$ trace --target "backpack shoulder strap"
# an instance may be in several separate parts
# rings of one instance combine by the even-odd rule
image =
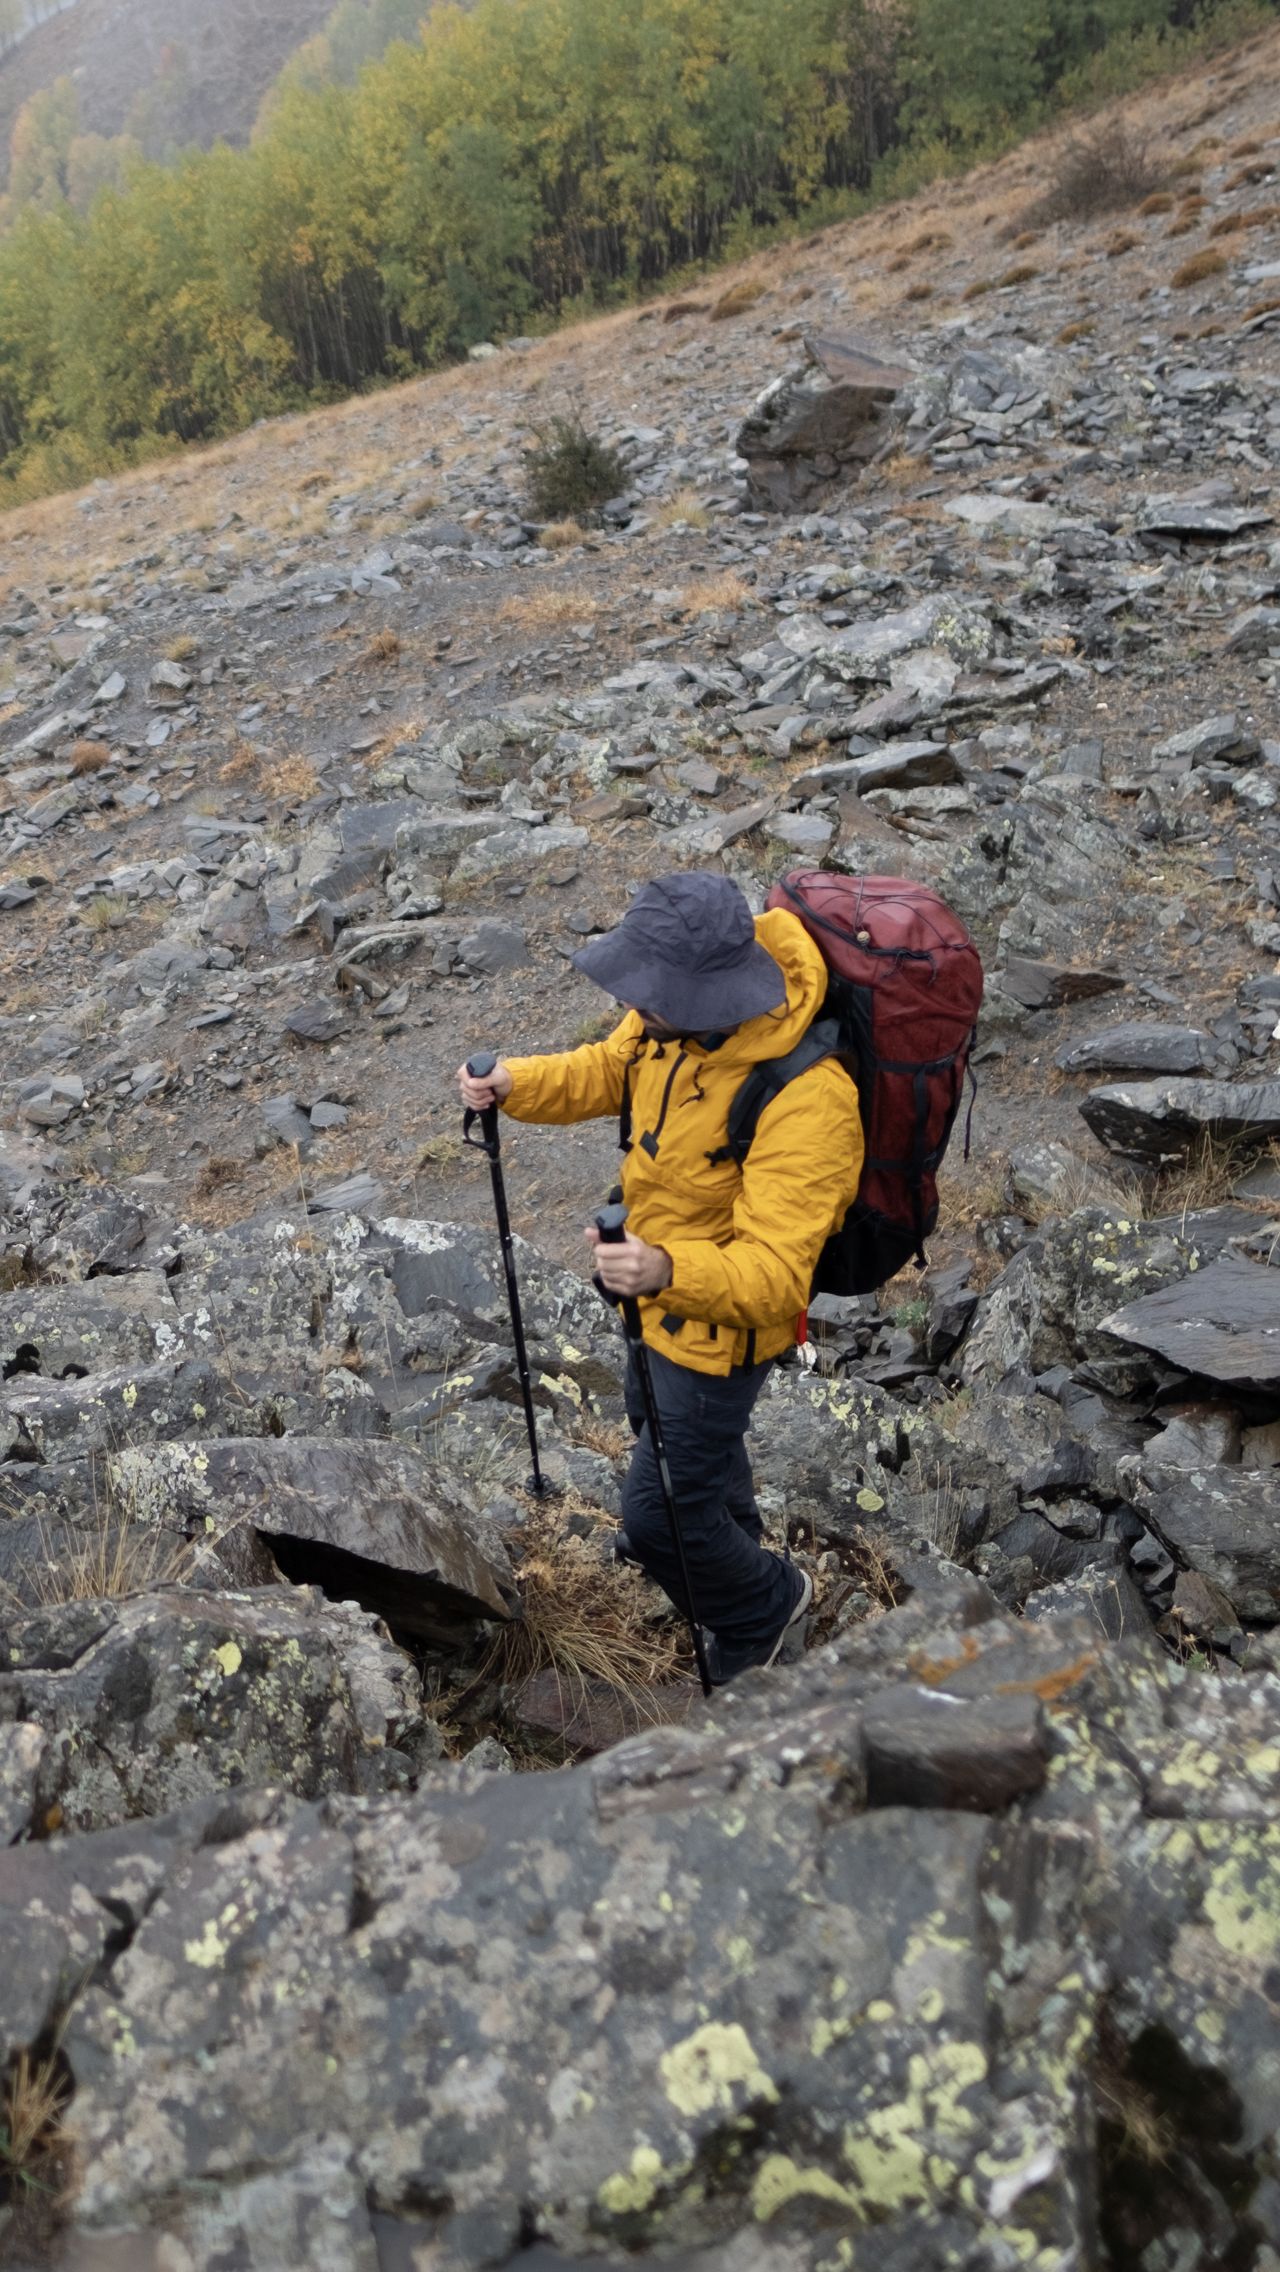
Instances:
[[[819,1016],[791,1051],[780,1057],[762,1061],[752,1069],[738,1089],[728,1115],[726,1143],[707,1155],[711,1165],[731,1160],[743,1166],[763,1112],[789,1084],[823,1060],[839,1054],[841,1044],[840,1027],[835,1020]]]

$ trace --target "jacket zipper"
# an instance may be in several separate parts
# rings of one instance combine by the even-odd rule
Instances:
[[[681,1048],[672,1066],[665,1085],[656,1126],[653,1130],[645,1132],[639,1140],[640,1147],[651,1159],[657,1156],[658,1140],[662,1132],[669,1107],[673,1085],[677,1075],[686,1058],[686,1052]]]

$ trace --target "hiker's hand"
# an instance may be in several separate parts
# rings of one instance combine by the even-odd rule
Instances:
[[[598,1276],[610,1292],[625,1297],[654,1294],[671,1284],[673,1273],[672,1260],[663,1248],[651,1245],[627,1232],[621,1243],[603,1241],[598,1231],[592,1227],[584,1233],[594,1248]]]
[[[457,1078],[459,1090],[463,1103],[469,1110],[484,1111],[502,1102],[512,1091],[513,1077],[505,1063],[498,1059],[489,1075],[483,1080],[473,1077],[468,1071],[465,1063],[458,1069]]]

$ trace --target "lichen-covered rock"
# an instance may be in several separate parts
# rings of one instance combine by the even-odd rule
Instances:
[[[24,1830],[90,1829],[166,1811],[214,1790],[277,1784],[304,1795],[403,1787],[442,1748],[436,1730],[423,1716],[419,1683],[412,1664],[374,1621],[350,1605],[328,1605],[310,1591],[273,1588],[250,1594],[205,1594],[183,1589],[6,1613],[0,1622],[0,1722],[24,1723],[43,1732]]]
[[[1178,2262],[1203,2272],[1280,2241],[1273,1989],[1280,1942],[1272,1820],[1280,1783],[1273,1729],[1280,1684],[1181,1673],[1147,1644],[1107,1644],[1092,1621],[946,1627],[912,1606],[784,1673],[743,1683],[681,1726],[650,1730],[586,1767],[543,1776],[425,1780],[415,1797],[303,1804],[279,1794],[11,1853],[0,1876],[0,1930],[20,1958],[0,1996],[8,2042],[33,2040],[73,1977],[84,1981],[64,2038],[74,2080],[79,2187],[62,2267],[107,2266],[127,2239],[130,2264],[305,2263],[459,2271],[539,2262],[621,2268],[639,2257],[723,2272],[954,2272],[955,2266],[1093,2272],[1103,2231],[1138,2231],[1149,2194],[1117,2151],[1097,2152],[1093,2075],[1105,2124],[1117,2089],[1141,2089],[1158,2132],[1176,2143],[1165,2201],[1190,2236]]]
[[[310,1578],[361,1600],[406,1631],[450,1631],[460,1618],[509,1618],[518,1601],[506,1548],[482,1519],[445,1504],[439,1475],[425,1455],[399,1444],[374,1440],[342,1441],[289,1436],[277,1438],[223,1438],[206,1443],[131,1448],[108,1463],[115,1490],[143,1521],[161,1522],[197,1536],[207,1527],[218,1537],[240,1526],[263,1536],[290,1577]]]

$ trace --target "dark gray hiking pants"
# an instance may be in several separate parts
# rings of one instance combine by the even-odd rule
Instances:
[[[699,1623],[737,1651],[772,1639],[792,1607],[796,1585],[789,1564],[760,1544],[761,1525],[744,1438],[772,1360],[716,1377],[677,1364],[651,1349],[648,1354]],[[624,1527],[634,1555],[686,1615],[677,1559],[633,1360],[626,1381],[627,1412],[637,1440],[622,1497]]]

